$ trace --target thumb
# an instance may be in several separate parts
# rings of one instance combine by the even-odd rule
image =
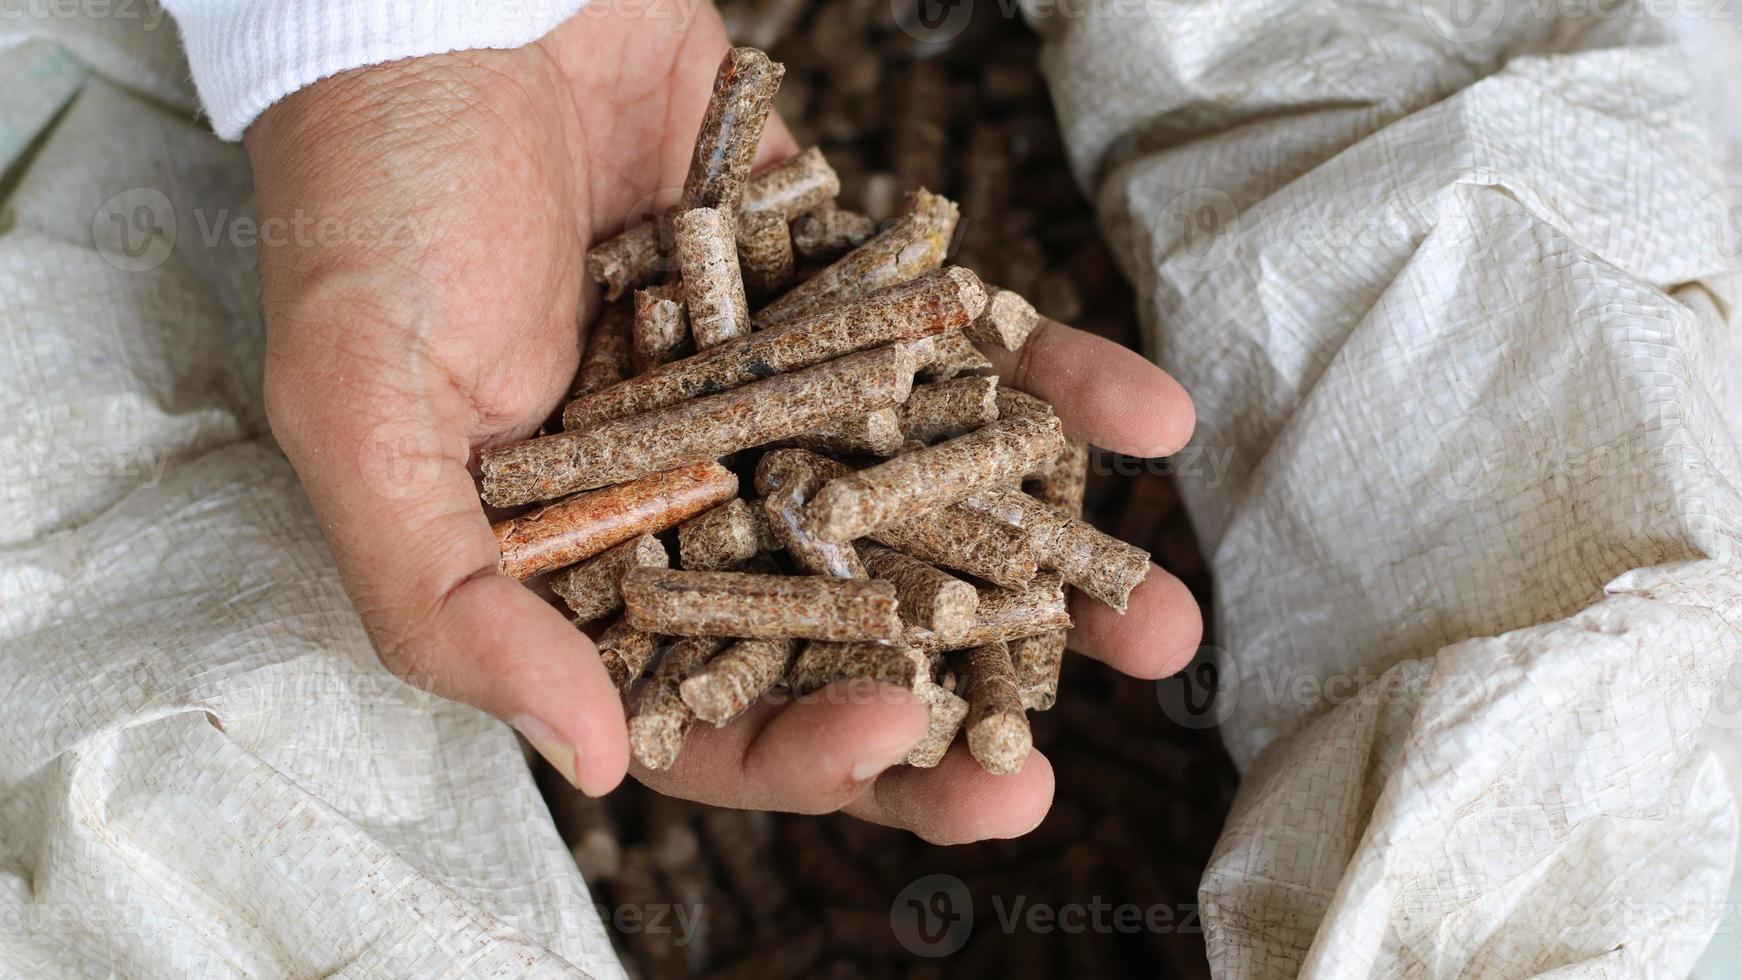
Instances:
[[[421,689],[480,708],[516,727],[573,785],[595,796],[613,788],[627,771],[627,749],[622,705],[591,641],[556,610],[515,580],[497,573],[498,546],[467,468],[470,405],[453,389],[377,374],[366,380],[310,369],[291,341],[278,345],[268,371],[267,401],[274,431],[308,491],[348,591],[385,667]],[[353,329],[380,312],[338,302],[324,307]],[[316,331],[278,329],[273,340]]]

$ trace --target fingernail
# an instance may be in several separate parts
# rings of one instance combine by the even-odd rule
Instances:
[[[579,788],[579,777],[577,757],[574,747],[564,739],[548,724],[532,716],[520,715],[510,720],[511,726],[521,733],[539,754],[548,762],[574,787]]]

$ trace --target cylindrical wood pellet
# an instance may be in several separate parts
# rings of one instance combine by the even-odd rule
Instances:
[[[759,508],[741,498],[735,498],[678,526],[677,532],[680,560],[684,568],[690,570],[726,570],[748,561],[758,554],[778,547]]]
[[[788,285],[794,275],[795,263],[793,246],[787,222],[777,215],[767,213],[740,217],[737,243],[746,290],[761,296],[773,295]]]
[[[680,696],[700,719],[721,727],[742,712],[779,682],[786,670],[797,642],[789,639],[745,639],[731,645],[692,674],[680,684]]]
[[[624,693],[640,676],[658,651],[660,640],[658,636],[634,628],[620,618],[611,624],[598,639],[597,646],[601,660],[615,686]]]
[[[1019,772],[1032,749],[1032,736],[1016,684],[1010,655],[1003,641],[971,647],[960,656],[967,679],[966,699],[970,708],[965,724],[970,752],[986,771],[1000,776]]]
[[[686,304],[692,336],[699,351],[750,334],[750,321],[744,284],[742,280],[732,230],[723,211],[709,207],[699,207],[680,213],[674,223],[677,257],[683,280]]]
[[[1062,578],[1055,572],[1041,572],[1028,587],[1021,589],[979,588],[979,601],[973,622],[964,630],[952,636],[939,634],[917,627],[908,627],[903,633],[903,641],[924,653],[934,653],[1018,638],[1052,630],[1068,630],[1071,625]]]
[[[829,482],[815,494],[805,513],[813,534],[824,540],[851,540],[905,519],[957,502],[980,488],[1017,481],[1028,472],[1053,459],[1063,449],[1063,432],[1056,417],[1032,417],[998,421],[961,437],[910,452]]]
[[[934,768],[939,765],[949,749],[969,712],[969,705],[966,700],[932,681],[928,676],[925,681],[914,688],[914,692],[928,707],[928,724],[925,736],[903,761],[916,768]]]
[[[1079,439],[1067,439],[1066,447],[1037,478],[1034,496],[1068,516],[1081,518],[1086,490],[1090,451],[1087,443]]]
[[[1026,586],[1035,576],[1037,565],[1029,549],[1026,533],[992,517],[955,504],[878,530],[869,536],[874,540],[923,561],[961,571],[1000,586],[1018,588]],[[829,480],[854,472],[843,463],[802,450],[781,449],[766,453],[756,472],[756,489],[766,495],[782,484],[781,474],[814,472]]]
[[[993,376],[963,378],[915,386],[908,400],[897,410],[901,431],[908,437],[928,443],[941,438],[952,438],[997,421],[999,417],[996,398],[999,380]]]
[[[578,396],[606,388],[628,378],[632,369],[631,321],[634,315],[629,303],[610,303],[605,306],[589,335],[587,349],[583,355],[572,394]]]
[[[815,262],[832,261],[870,240],[877,232],[876,223],[868,216],[840,208],[831,203],[826,203],[802,214],[791,223],[791,241],[793,249],[805,260]]]
[[[482,454],[483,498],[494,506],[511,506],[638,478],[646,474],[702,461],[797,435],[837,418],[868,413],[900,403],[910,393],[912,364],[898,347],[889,347],[845,357],[797,372],[779,375],[714,396],[693,400],[640,415],[606,421],[586,429],[545,436]]]
[[[973,586],[942,571],[928,563],[870,541],[855,542],[856,550],[867,572],[875,578],[886,580],[895,585],[900,603],[898,611],[904,621],[942,635],[953,635],[964,630],[972,623],[978,604],[978,595]]]
[[[498,567],[502,574],[521,579],[576,563],[639,535],[661,531],[737,494],[738,477],[714,462],[698,462],[687,466],[664,468],[618,486],[576,496],[492,526],[502,552]]]
[[[993,287],[988,289],[988,302],[981,314],[963,333],[975,343],[994,345],[1010,351],[1018,350],[1025,344],[1038,325],[1039,319],[1037,311],[1025,298],[1011,290]]]
[[[1056,701],[1061,668],[1067,644],[1067,634],[1061,630],[1053,630],[1045,633],[1013,639],[1008,644],[1017,686],[1023,707],[1029,710],[1042,711],[1050,709]]]
[[[733,389],[778,374],[813,366],[853,353],[950,329],[970,321],[984,307],[984,291],[974,274],[952,267],[857,300],[683,358],[615,386],[574,401],[564,408],[563,427],[573,429]]]
[[[1025,493],[1005,487],[988,487],[963,500],[963,506],[982,511],[1024,530],[1037,561],[1044,567],[1056,568],[1072,586],[1123,613],[1132,590],[1145,578],[1151,568],[1148,552],[1104,533],[1085,522],[1066,515]]]
[[[789,576],[727,572],[702,572],[640,568],[629,571],[622,580],[627,620],[639,628],[664,635],[826,639],[831,640],[893,640],[902,630],[896,611],[896,591],[891,583],[815,576]]]
[[[756,315],[756,325],[764,328],[795,316],[837,304],[912,278],[937,268],[944,261],[957,219],[957,207],[946,199],[922,190],[910,196],[903,214],[889,223],[881,233],[766,306]]]
[[[886,409],[866,415],[839,420],[791,439],[791,444],[808,450],[846,455],[887,457],[900,450],[903,440],[902,426],[896,409]]]
[[[786,69],[757,48],[737,47],[726,52],[717,72],[713,90],[696,138],[682,194],[683,209],[708,208],[721,210],[727,227],[734,226],[764,125]]]
[[[579,622],[590,622],[611,614],[622,607],[620,580],[627,568],[639,566],[668,567],[669,558],[664,545],[650,533],[612,547],[553,576],[551,582],[552,591],[563,599]]]
[[[680,689],[681,682],[718,652],[728,641],[718,637],[687,637],[672,644],[665,653],[648,682],[639,693],[628,720],[629,746],[635,760],[649,769],[660,770],[669,768],[677,758],[685,736],[697,717],[681,698]]]
[[[637,290],[634,295],[634,313],[632,331],[633,371],[637,376],[675,358],[689,335],[682,283],[670,283]]]
[[[809,147],[787,160],[771,166],[751,178],[738,214],[775,213],[788,220],[838,195],[840,188],[839,177],[816,147]],[[606,287],[606,298],[614,301],[634,289],[656,283],[667,269],[661,253],[659,222],[638,224],[615,237],[590,248],[586,260],[589,278]]]
[[[934,382],[943,381],[974,372],[991,371],[994,365],[960,330],[951,330],[908,342],[904,345],[914,356],[918,375],[922,380]]]
[[[787,684],[797,696],[807,694],[834,682],[844,680],[865,680],[913,689],[929,676],[929,660],[906,645],[869,642],[845,642],[813,641],[806,645],[787,674]]]

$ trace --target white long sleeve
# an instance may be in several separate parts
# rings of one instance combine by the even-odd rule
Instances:
[[[220,138],[234,141],[265,108],[287,95],[318,80],[357,67],[428,54],[467,49],[518,47],[544,35],[580,8],[586,0],[162,0],[180,26],[197,91]]]

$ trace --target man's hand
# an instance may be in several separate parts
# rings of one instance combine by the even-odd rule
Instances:
[[[262,245],[261,263],[268,332],[267,403],[273,431],[304,482],[352,599],[386,666],[415,685],[475,705],[513,724],[568,778],[590,794],[610,790],[626,772],[627,754],[621,705],[587,637],[529,589],[496,573],[497,547],[467,464],[476,450],[529,437],[558,406],[574,373],[596,292],[584,284],[583,255],[597,233],[610,234],[656,191],[678,188],[726,40],[711,7],[690,24],[614,12],[600,0],[541,41],[518,50],[461,52],[360,69],[309,86],[268,110],[247,132],[261,217],[297,231]],[[991,778],[955,753],[937,771],[883,770],[900,759],[924,727],[924,709],[899,696],[760,708],[726,728],[693,733],[675,771],[643,777],[670,794],[730,805],[813,811],[840,808],[942,841],[1021,833],[1040,820],[1051,797],[1051,771],[1037,754],[1020,776]],[[1070,428],[1107,447],[1151,455],[1177,448],[1190,431],[1191,407],[1175,384],[1132,353],[1063,327],[1048,326],[1005,375],[1057,403]],[[1125,619],[1077,601],[1078,645],[1124,670],[1150,677],[1178,667],[1193,651],[1199,631],[1197,609],[1178,582],[1158,571],[1135,593]],[[796,149],[779,120],[770,120],[761,145],[762,163]]]

